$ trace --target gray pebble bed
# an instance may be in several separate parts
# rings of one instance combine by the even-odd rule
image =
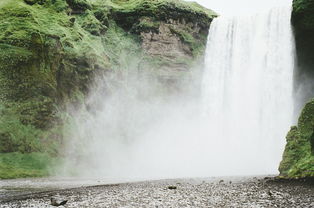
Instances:
[[[224,207],[255,208],[267,207],[271,208],[280,207],[289,207],[314,208],[314,187],[312,183],[308,182],[301,183],[297,182],[277,181],[253,178],[255,179],[235,180],[222,180],[210,181],[198,179],[174,180],[168,180],[110,185],[77,188],[73,189],[36,193],[30,195],[17,197],[13,199],[4,199],[0,200],[0,208],[32,208],[30,207],[38,208],[53,207],[50,203],[51,196],[59,196],[68,200],[67,204],[59,207],[99,208],[142,208],[146,207],[151,208],[159,208],[166,207],[173,208],[196,207],[198,208],[207,207],[219,208]]]

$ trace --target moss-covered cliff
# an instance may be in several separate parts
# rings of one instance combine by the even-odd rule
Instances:
[[[296,82],[296,88],[298,99],[302,101],[301,103],[304,103],[314,96],[314,81],[313,83],[314,75],[314,52],[313,54],[314,46],[314,0],[294,0],[293,3],[292,22],[294,29],[296,43],[297,59]],[[297,106],[298,109],[303,106]]]
[[[58,155],[58,148],[63,139],[64,110],[68,104],[75,105],[82,105],[96,76],[104,75],[109,79],[111,74],[130,69],[142,70],[150,69],[149,74],[160,78],[162,82],[168,79],[175,80],[179,77],[188,77],[194,61],[201,57],[206,45],[206,38],[211,21],[217,14],[194,3],[189,3],[178,0],[1,0],[0,5],[0,142],[0,167],[9,167],[1,158],[6,153],[18,152],[22,153],[45,152],[50,155]],[[131,57],[140,57],[136,61]]]
[[[297,58],[296,75],[296,93],[299,103],[303,103],[310,98],[314,96],[314,83],[313,85],[314,76],[314,0],[294,0],[293,2],[292,23],[294,28],[296,43]],[[287,136],[287,144],[279,170],[282,176],[293,178],[300,177],[314,177],[314,99],[313,101],[308,102],[304,108],[299,119],[297,126],[292,127]],[[298,105],[296,109],[300,108]]]
[[[295,32],[296,42],[298,57],[299,66],[304,67],[309,70],[313,71],[314,61],[314,56],[312,50],[314,47],[314,42],[313,38],[314,32],[314,0],[294,0],[293,2],[292,23],[294,27]]]
[[[298,126],[291,127],[291,129],[287,136],[287,143],[285,151],[283,156],[283,160],[280,165],[279,169],[282,176],[290,177],[294,178],[299,177],[314,177],[314,99],[307,104],[303,110],[298,122]]]

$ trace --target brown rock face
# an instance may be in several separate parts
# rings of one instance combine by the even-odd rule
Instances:
[[[192,54],[191,49],[187,45],[182,42],[178,36],[171,31],[172,27],[184,28],[184,25],[176,21],[172,21],[172,23],[161,22],[158,33],[151,32],[142,32],[141,35],[142,41],[142,46],[146,53],[151,56],[159,56],[171,60],[179,58],[183,58],[192,59]]]
[[[144,30],[140,32],[141,45],[144,52],[149,58],[145,62],[144,67],[150,66],[152,69],[153,76],[157,76],[162,83],[172,87],[176,92],[183,89],[186,90],[186,87],[182,88],[181,85],[186,85],[186,82],[190,82],[192,78],[197,72],[196,63],[200,62],[205,50],[208,31],[201,28],[197,23],[187,23],[184,19],[178,20],[170,19],[166,21],[158,21],[158,27],[148,30]]]
[[[165,1],[161,0],[153,1],[138,1],[136,6],[130,1],[126,1],[123,9],[113,11],[113,16],[118,25],[132,34],[136,35],[140,39],[143,52],[146,56],[143,60],[140,67],[141,71],[156,78],[160,79],[162,84],[167,84],[168,88],[170,83],[176,88],[185,90],[187,88],[178,86],[178,83],[185,85],[186,81],[190,81],[193,73],[197,71],[197,66],[202,59],[205,50],[209,28],[212,21],[218,15],[212,11],[201,8],[197,3],[188,4],[181,1]]]

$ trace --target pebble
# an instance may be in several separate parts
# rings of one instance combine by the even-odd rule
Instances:
[[[189,180],[184,180],[162,181],[121,184],[113,186],[103,186],[85,187],[77,189],[63,190],[59,194],[68,200],[66,207],[69,208],[116,208],[120,207],[127,208],[152,208],[156,207],[161,208],[182,208],[187,207],[208,208],[239,207],[243,208],[260,207],[301,207],[299,208],[313,207],[314,197],[314,186],[306,186],[297,184],[264,182],[257,179],[251,179],[246,181],[227,183],[222,183],[210,181],[202,181],[198,184],[189,183]],[[51,208],[50,201],[51,197],[48,193],[40,195],[34,195],[30,198],[24,199],[18,199],[8,202],[0,202],[0,208],[29,208],[34,207],[47,208]],[[176,184],[180,186],[168,185],[170,184]]]

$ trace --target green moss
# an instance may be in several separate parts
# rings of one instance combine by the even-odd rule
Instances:
[[[293,3],[292,22],[295,29],[296,46],[297,50],[299,64],[301,72],[306,71],[304,72],[310,71],[314,73],[312,69],[314,62],[314,56],[312,52],[314,49],[314,41],[312,37],[314,36],[314,1],[310,0],[294,0]]]
[[[200,37],[182,29],[175,32],[184,43],[190,46],[193,52],[200,51],[201,45],[205,48],[206,36],[210,22],[216,14],[194,3],[172,0],[158,0],[154,1],[142,0],[119,1],[101,0],[0,0],[0,134],[0,152],[6,152],[0,156],[0,177],[5,178],[37,176],[43,176],[47,174],[46,167],[35,167],[33,163],[26,162],[24,167],[22,161],[39,161],[42,155],[33,156],[9,152],[29,153],[41,151],[49,155],[58,155],[65,136],[64,129],[68,124],[69,119],[63,115],[67,105],[84,106],[85,98],[96,76],[114,72],[121,77],[121,83],[130,70],[138,70],[143,69],[143,62],[145,70],[152,71],[164,65],[178,64],[190,62],[179,58],[172,60],[167,60],[162,57],[150,57],[143,52],[141,45],[140,32],[157,32],[161,23],[166,23],[170,20],[193,22],[201,27],[200,34],[205,34]],[[1,157],[10,158],[14,161],[21,161],[10,164],[6,158],[4,163]],[[105,81],[111,81],[109,75]]]
[[[171,25],[171,22],[175,20],[176,24],[185,25],[185,27],[179,27],[173,26],[170,28],[172,33],[178,36],[184,44],[185,44],[190,48],[191,54],[195,58],[204,53],[205,46],[206,44],[209,27],[213,18],[217,17],[217,14],[212,11],[205,8],[194,2],[187,2],[180,0],[157,0],[153,1],[147,0],[114,0],[112,7],[112,16],[119,26],[132,33],[139,34],[142,32],[148,32],[159,33],[159,29],[161,22]],[[194,28],[190,26],[190,23],[195,26],[199,27],[199,30],[193,31]]]
[[[40,150],[40,141],[39,136],[41,132],[37,129],[30,125],[26,125],[22,124],[19,118],[15,112],[8,112],[8,110],[2,107],[0,111],[0,116],[1,114],[0,121],[0,152],[13,152],[18,151],[24,153],[28,153]]]
[[[279,168],[281,175],[293,178],[300,177],[314,177],[314,151],[313,153],[314,145],[313,141],[314,135],[314,99],[305,106],[299,119],[298,126],[296,127],[292,127],[290,131],[287,136],[287,143],[283,157],[282,161]]]
[[[28,154],[14,153],[0,153],[0,179],[24,178],[29,177],[41,177],[48,176],[50,172],[50,167],[56,163],[57,159],[43,153],[32,153]]]
[[[66,1],[73,10],[80,11],[84,11],[90,9],[91,9],[91,5],[89,1],[87,0],[66,0]]]
[[[307,78],[309,80],[314,80],[314,37],[314,0],[294,0],[293,2],[292,23],[294,27],[295,38],[296,42],[297,61],[296,80],[296,87],[302,86],[304,82],[304,78]],[[307,84],[307,88],[306,92],[302,92],[302,100],[300,101],[306,102],[309,98],[313,97],[314,88],[314,84],[310,83]]]
[[[179,37],[182,42],[187,44],[190,48],[194,57],[196,57],[203,53],[205,49],[205,45],[204,43],[206,42],[207,38],[206,34],[199,34],[201,33],[194,34],[191,30],[190,28],[177,28],[171,25],[170,30]]]
[[[6,44],[0,44],[0,62],[4,64],[0,66],[0,68],[6,68],[13,67],[17,64],[15,63],[24,63],[28,61],[32,56],[32,53],[28,50],[24,48],[20,47],[18,47]]]
[[[296,27],[300,29],[309,30],[313,30],[314,28],[314,2],[311,0],[294,0],[293,3],[293,21]]]
[[[146,17],[142,18],[141,18],[138,24],[135,24],[132,28],[132,32],[135,33],[140,34],[142,32],[152,32],[157,33],[159,32],[160,22],[156,21],[154,21],[150,18]]]
[[[93,35],[100,36],[98,35],[104,34],[107,28],[107,27],[102,24],[94,15],[95,14],[90,11],[88,12],[87,12],[82,15],[78,16],[78,22],[82,27],[84,29],[89,32]]]
[[[217,14],[211,10],[205,8],[195,2],[190,2],[179,0],[157,0],[153,1],[147,0],[113,0],[112,2],[116,3],[116,4],[121,7],[117,9],[124,11],[122,12],[132,12],[136,10],[147,14],[151,12],[151,15],[156,15],[158,18],[159,14],[157,13],[162,13],[168,15],[171,11],[165,11],[165,9],[174,9],[179,12],[183,13],[179,15],[190,15],[190,13],[199,13],[199,15],[205,15],[209,18],[213,18],[213,17],[217,16]],[[179,14],[174,12],[172,15],[175,14]]]
[[[210,24],[213,18],[217,16],[217,14],[210,10],[206,9],[202,7],[196,3],[187,2],[179,0],[157,0],[153,1],[147,0],[114,0],[117,6],[113,8],[113,16],[117,23],[127,30],[130,29],[133,24],[138,22],[143,17],[150,17],[157,21],[166,21],[170,19],[179,20],[184,19],[188,22],[193,22],[197,21],[200,27],[204,29],[204,30],[208,30]]]
[[[143,56],[139,40],[137,36],[130,34],[126,32],[115,24],[115,22],[111,22],[110,27],[105,36],[103,37],[102,42],[104,46],[104,50],[106,54],[112,62],[112,68],[115,70],[122,70],[126,71],[139,68],[137,66],[139,63],[142,56]]]

